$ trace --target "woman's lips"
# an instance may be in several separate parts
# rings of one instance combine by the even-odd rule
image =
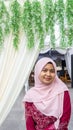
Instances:
[[[47,81],[52,79],[50,78],[52,77],[45,77],[45,81],[46,79]]]

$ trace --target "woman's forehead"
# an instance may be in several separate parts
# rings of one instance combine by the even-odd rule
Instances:
[[[48,68],[51,69],[55,69],[54,65],[51,63],[47,63],[42,69]]]
[[[55,68],[53,64],[50,62],[49,62],[42,68],[52,67],[50,68]]]
[[[44,58],[40,59],[37,63],[35,67],[35,71],[36,70],[38,69],[39,71],[39,69],[42,70],[44,66],[48,63],[53,65],[55,70],[56,68],[56,64],[55,63],[52,59],[48,58]]]

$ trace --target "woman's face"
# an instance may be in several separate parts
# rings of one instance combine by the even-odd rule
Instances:
[[[48,84],[52,83],[53,79],[54,81],[55,75],[55,71],[54,67],[52,63],[49,63],[45,65],[42,70],[39,76],[40,81],[43,83],[48,85]]]

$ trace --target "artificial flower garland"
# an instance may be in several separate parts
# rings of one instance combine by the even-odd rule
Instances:
[[[71,46],[73,43],[73,0],[68,0],[66,6],[66,14],[67,18],[68,30],[67,36],[68,38],[68,44]]]
[[[28,0],[24,3],[23,10],[22,19],[22,23],[24,30],[25,34],[26,32],[27,40],[27,44],[28,48],[32,48],[34,45],[34,36],[32,24],[32,14],[31,9],[32,11],[31,2]]]
[[[18,48],[19,42],[19,37],[20,29],[23,28],[25,35],[26,33],[27,41],[27,46],[28,48],[32,48],[35,44],[36,37],[39,41],[39,44],[41,48],[44,46],[44,40],[46,35],[49,35],[50,37],[50,44],[52,48],[55,48],[56,41],[55,36],[55,32],[54,27],[56,22],[58,23],[60,30],[60,46],[61,48],[65,48],[67,44],[72,47],[73,43],[73,7],[73,0],[69,0],[64,4],[63,0],[57,0],[56,2],[52,2],[52,0],[44,0],[42,5],[40,2],[41,1],[36,0],[32,1],[28,0],[25,1],[23,6],[20,5],[17,0],[15,0],[11,2],[10,11],[8,12],[6,7],[4,3],[4,0],[0,0],[0,46],[2,46],[4,41],[5,36],[11,31],[12,31],[13,35],[13,44],[15,48]],[[66,17],[67,23],[67,29],[65,27],[65,19]],[[66,45],[66,36],[68,38],[68,42]],[[65,18],[64,17],[65,15]],[[66,32],[67,31],[67,34]]]
[[[0,48],[3,44],[5,36],[9,33],[9,14],[3,1],[0,1]]]
[[[65,29],[64,22],[65,10],[65,6],[63,0],[58,0],[55,4],[55,12],[57,20],[59,25],[60,31],[60,44],[61,48],[66,47],[65,41],[66,43],[65,38]]]
[[[20,4],[16,1],[18,0],[15,0],[11,5],[11,27],[14,38],[13,36],[13,43],[16,49],[18,48],[19,40],[20,24],[21,24],[21,13]]]
[[[54,27],[54,21],[55,23],[54,18],[54,6],[52,0],[44,0],[44,6],[45,18],[44,22],[45,26],[46,34],[50,35],[50,37],[51,47],[55,48],[55,40]]]
[[[44,32],[42,18],[42,10],[40,2],[38,0],[34,0],[32,3],[32,17],[33,27],[34,33],[39,40],[40,42],[39,46],[40,44],[40,47],[41,49],[44,45]]]

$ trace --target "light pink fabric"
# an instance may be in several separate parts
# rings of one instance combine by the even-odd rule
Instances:
[[[36,106],[39,111],[48,116],[54,116],[58,119],[60,118],[63,112],[63,101],[64,91],[68,91],[68,89],[64,83],[58,78],[57,73],[56,66],[55,62],[51,59],[47,57],[40,59],[37,63],[35,67],[35,86],[28,91],[23,100],[23,102],[33,102],[35,106]],[[48,62],[52,62],[53,65],[55,69],[55,78],[53,82],[51,84],[47,85],[43,84],[39,79],[38,77],[40,73],[43,68]]]

